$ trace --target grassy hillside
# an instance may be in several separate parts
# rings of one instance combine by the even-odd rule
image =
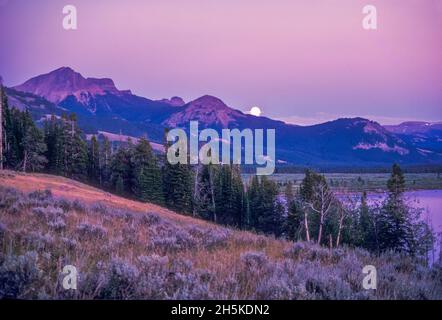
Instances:
[[[377,299],[415,299],[442,298],[442,271],[440,267],[427,268],[414,262],[408,257],[400,257],[392,253],[376,257],[362,250],[345,248],[331,250],[306,243],[294,243],[221,227],[203,221],[180,215],[158,206],[124,199],[69,179],[41,174],[22,174],[3,170],[0,174],[0,270],[0,297],[35,299],[41,298],[110,299]],[[61,286],[62,268],[66,265],[75,265],[79,273],[78,290],[65,291]],[[378,289],[369,291],[362,288],[363,267],[370,264],[376,266],[378,275]]]

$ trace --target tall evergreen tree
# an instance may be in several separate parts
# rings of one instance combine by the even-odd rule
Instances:
[[[206,165],[202,165],[198,170],[198,174],[195,174],[195,186],[194,195],[195,193],[194,202],[194,209],[198,216],[204,219],[212,221],[217,222],[216,210],[215,195],[215,183],[217,172],[218,167],[211,164]]]
[[[132,171],[133,145],[131,141],[128,141],[127,146],[121,145],[114,154],[111,161],[111,175],[110,179],[112,187],[118,194],[123,195],[129,195],[132,191],[132,180],[133,182]]]
[[[23,143],[22,143],[24,135],[23,116],[22,112],[15,108],[9,109],[7,102],[4,106],[5,110],[5,130],[4,134],[5,138],[5,151],[4,156],[7,167],[13,169],[19,170],[22,163],[23,155]]]
[[[392,250],[412,253],[413,229],[413,223],[409,209],[403,199],[403,194],[405,187],[405,180],[401,168],[395,163],[392,168],[392,173],[387,185],[389,191],[388,196],[382,208],[379,218],[379,245],[381,250]]]
[[[260,181],[258,176],[254,175],[249,183],[247,191],[248,207],[248,212],[247,214],[249,226],[250,229],[255,229],[258,224],[258,219],[257,219],[259,215],[257,214],[260,209],[259,205],[261,200],[261,196]]]
[[[82,131],[78,128],[75,114],[71,114],[65,123],[65,130],[64,135],[67,151],[65,160],[66,162],[66,175],[71,178],[82,180],[86,180],[87,174],[87,166],[88,162],[87,145],[85,141],[82,137]]]
[[[103,140],[99,147],[99,168],[100,172],[99,181],[101,187],[107,188],[111,188],[111,167],[112,153],[111,144],[108,138],[104,136]]]
[[[10,114],[10,110],[8,104],[8,100],[1,83],[0,84],[1,88],[0,93],[0,103],[1,107],[0,124],[1,128],[0,133],[0,144],[1,142],[0,149],[1,147],[0,156],[0,165],[2,170],[7,164],[7,158],[8,148],[10,129],[10,120],[11,122]]]
[[[284,209],[278,197],[278,188],[276,183],[265,176],[263,176],[259,179],[258,177],[253,177],[248,190],[249,208],[249,214],[254,229],[262,233],[273,234],[277,236],[281,235],[283,230],[282,226],[283,222]]]
[[[44,154],[46,151],[46,145],[44,142],[44,137],[42,132],[35,125],[33,121],[29,112],[25,111],[22,116],[23,138],[21,142],[22,154],[22,172],[33,171],[38,171],[42,169],[47,162],[47,160]]]
[[[387,182],[387,187],[390,194],[391,195],[397,197],[401,197],[403,193],[405,190],[405,178],[403,174],[402,170],[398,164],[394,164],[393,163],[391,176]]]
[[[193,203],[192,199],[193,193],[193,179],[191,170],[189,166],[185,164],[169,164],[167,161],[163,168],[163,176],[164,194],[166,205],[175,210],[185,213],[191,213]]]
[[[287,238],[293,241],[302,240],[305,233],[303,221],[304,221],[304,213],[300,204],[298,201],[292,200],[294,201],[288,202],[287,217],[285,221],[285,231]]]
[[[63,175],[64,168],[63,157],[64,144],[63,135],[63,124],[61,120],[56,118],[53,114],[51,118],[46,120],[44,124],[44,134],[46,146],[47,146],[46,157],[48,160],[46,170],[50,173],[61,175]]]
[[[147,201],[161,204],[164,202],[164,198],[162,184],[161,170],[158,165],[157,160],[147,139],[142,138],[135,147],[132,160],[132,164],[134,172],[132,173],[133,179],[132,190],[137,198],[143,201]]]
[[[358,232],[359,240],[356,244],[365,248],[371,251],[378,251],[377,226],[376,227],[377,220],[374,211],[371,211],[367,201],[367,193],[364,191],[362,195],[359,210],[359,225]]]
[[[246,223],[245,218],[245,194],[240,172],[239,166],[233,166],[225,164],[220,166],[220,169],[216,179],[215,190],[216,215],[219,223],[235,226],[240,228],[244,228]]]
[[[93,135],[88,145],[88,180],[92,183],[96,185],[100,183],[100,171],[99,144],[95,135]]]

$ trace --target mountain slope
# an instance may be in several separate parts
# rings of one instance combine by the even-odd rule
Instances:
[[[67,96],[71,95],[75,96],[78,100],[87,104],[90,97],[96,95],[103,95],[107,93],[118,95],[131,92],[127,91],[119,91],[112,80],[107,78],[102,79],[94,78],[85,78],[79,73],[68,67],[62,67],[51,72],[30,79],[24,83],[15,87],[16,90],[35,94],[45,98],[50,101],[56,104],[64,100]]]
[[[361,249],[340,248],[336,249],[323,248],[310,243],[285,241],[219,226],[200,220],[180,215],[163,208],[118,197],[72,180],[48,175],[0,171],[0,242],[8,245],[0,246],[0,298],[31,299],[289,299],[441,299],[440,273],[399,255],[372,255]],[[364,275],[361,268],[368,264],[376,265],[382,286],[379,290],[364,290],[361,285]],[[77,290],[65,290],[59,283],[61,270],[66,265],[74,265],[79,273]],[[408,267],[397,269],[397,265]],[[419,270],[418,274],[409,270]]]
[[[388,131],[393,133],[412,146],[422,154],[431,155],[442,154],[442,123],[440,122],[433,123],[427,122],[417,122],[405,122],[395,126],[384,126]]]
[[[389,131],[398,134],[407,134],[426,133],[432,131],[442,131],[442,122],[438,122],[434,123],[428,122],[413,121],[411,122],[404,122],[398,125],[389,125],[383,126]]]
[[[100,131],[137,137],[147,135],[153,142],[162,143],[165,128],[188,127],[191,120],[198,121],[200,129],[211,128],[219,131],[224,128],[253,129],[276,129],[276,157],[278,162],[314,166],[357,166],[389,165],[393,162],[405,164],[442,164],[442,136],[439,124],[430,125],[418,123],[408,123],[395,127],[391,126],[383,127],[377,123],[363,118],[341,119],[311,126],[298,126],[263,117],[255,117],[228,106],[219,98],[206,95],[187,103],[178,97],[156,101],[134,95],[129,91],[119,91],[111,79],[85,78],[80,74],[69,68],[64,67],[33,78],[7,91],[12,101],[30,108],[37,120],[46,114],[66,112],[74,112],[78,115],[79,123],[86,133],[91,134]]]

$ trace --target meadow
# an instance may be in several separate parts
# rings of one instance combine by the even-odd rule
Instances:
[[[328,183],[331,188],[336,191],[340,190],[350,192],[361,192],[365,191],[370,192],[381,192],[386,190],[387,181],[391,175],[390,173],[324,173]],[[440,173],[405,173],[406,187],[407,190],[438,190],[442,189],[442,177]],[[293,183],[295,191],[298,189],[304,177],[304,173],[285,173],[283,174],[274,174],[268,177],[271,179],[277,181],[280,186],[284,186],[289,181]],[[244,181],[249,181],[252,176],[251,174],[242,174]]]
[[[0,298],[41,299],[442,299],[442,268],[437,265],[430,268],[408,257],[389,252],[379,255],[373,255],[364,250],[345,247],[330,249],[310,243],[286,241],[220,226],[201,220],[181,215],[154,205],[125,199],[68,179],[42,174],[24,174],[2,171],[0,193]],[[62,268],[66,265],[75,265],[79,272],[78,290],[64,290],[61,284]],[[376,265],[378,277],[377,290],[367,290],[362,288],[363,266]]]

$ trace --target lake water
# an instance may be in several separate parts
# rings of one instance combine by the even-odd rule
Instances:
[[[436,233],[442,233],[442,190],[417,190],[415,191],[411,191],[405,192],[405,197],[410,205],[416,208],[421,208],[425,210],[422,215],[422,218],[430,222],[433,228]],[[436,260],[439,255],[438,251],[442,250],[438,241],[435,245],[435,250],[429,253],[429,262],[432,263]],[[385,194],[373,193],[368,194],[368,199],[372,201],[381,200],[385,197]]]
[[[418,190],[416,191],[409,191],[405,193],[406,198],[409,200],[409,204],[417,208],[422,208],[426,210],[423,214],[423,218],[430,217],[433,227],[436,232],[442,232],[442,190]],[[368,195],[369,200],[380,200],[386,195],[377,193],[372,193]]]

